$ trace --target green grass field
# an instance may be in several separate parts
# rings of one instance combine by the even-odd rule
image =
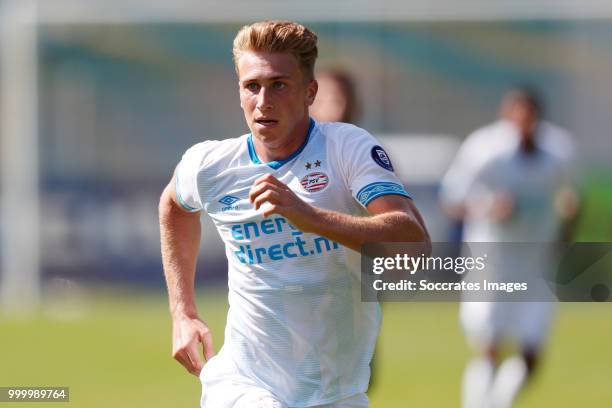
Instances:
[[[66,314],[64,301],[48,301],[43,314],[37,319],[23,322],[0,320],[0,386],[16,385],[43,386],[50,385],[69,386],[71,391],[70,407],[197,407],[200,389],[198,379],[188,374],[170,356],[170,321],[164,295],[160,293],[107,290],[88,291],[76,307],[83,312],[79,317]],[[469,355],[457,320],[457,303],[389,303],[384,305],[384,324],[378,348],[378,367],[375,388],[370,394],[373,407],[459,407],[459,387],[462,369]],[[542,407],[610,406],[612,402],[612,347],[612,304],[562,304],[542,369],[532,387],[525,393],[518,406],[523,408]],[[222,344],[226,307],[225,293],[218,289],[207,289],[199,293],[201,313],[211,326],[217,347]],[[0,403],[2,407],[46,406],[50,403],[24,404]]]
[[[70,386],[72,407],[197,407],[200,391],[199,380],[189,374],[171,358],[171,325],[164,294],[113,288],[93,288],[77,294],[76,303],[71,302],[71,294],[61,293],[48,297],[38,318],[27,321],[8,321],[0,317],[0,386]],[[461,375],[469,354],[458,323],[457,303],[389,303],[384,305],[383,327],[378,346],[375,386],[370,395],[373,408],[434,407],[458,407]],[[585,304],[561,304],[541,370],[532,385],[520,399],[518,407],[612,407],[612,304]],[[585,207],[577,231],[578,240],[612,242],[612,196],[611,181],[607,173],[589,177],[585,187]],[[221,347],[227,307],[225,290],[206,288],[198,292],[200,313],[212,328],[217,349]],[[0,403],[0,407],[59,406],[63,404]]]

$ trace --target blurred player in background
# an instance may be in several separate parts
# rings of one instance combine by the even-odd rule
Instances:
[[[329,68],[318,72],[316,76],[319,88],[314,102],[310,108],[310,115],[317,121],[322,123],[327,122],[341,122],[355,124],[358,122],[361,108],[355,85],[353,79],[348,72],[340,68]]]
[[[575,219],[578,212],[578,196],[573,186],[572,168],[573,156],[571,139],[567,132],[541,119],[542,108],[538,97],[531,89],[517,88],[508,92],[502,102],[502,120],[474,132],[464,143],[442,183],[442,202],[449,215],[465,220],[464,242],[555,242],[568,239],[567,225]],[[470,343],[478,355],[466,368],[463,381],[463,408],[505,408],[510,406],[535,369],[554,313],[555,304],[543,302],[462,302],[460,311],[461,321]],[[525,268],[533,267],[530,259],[514,259],[493,272],[501,280],[511,280],[513,272],[524,262]],[[515,343],[520,350],[518,354],[500,361],[500,346],[508,342]]]
[[[380,305],[361,301],[359,249],[364,242],[397,241],[422,242],[426,253],[430,242],[421,217],[399,181],[386,154],[369,133],[353,125],[336,123],[318,124],[308,116],[319,87],[314,79],[314,65],[317,54],[317,36],[304,26],[292,22],[268,21],[242,27],[234,41],[234,59],[238,76],[241,106],[251,133],[237,138],[199,143],[186,151],[160,201],[160,223],[163,259],[173,323],[173,355],[191,374],[200,375],[203,388],[201,403],[205,408],[309,407],[320,406],[344,408],[369,406],[366,392],[370,374],[369,365],[380,326]],[[219,354],[213,357],[212,335],[195,308],[194,277],[199,245],[201,210],[210,214],[225,244],[228,261],[229,303],[225,342]],[[198,349],[202,342],[207,363],[204,367]]]
[[[535,121],[538,147],[565,162],[575,173],[576,159],[576,147],[573,137],[564,129],[541,118],[542,113],[537,94],[530,86],[518,86],[507,91],[501,102],[499,120],[476,130],[466,138],[442,181],[442,187],[441,191],[444,208],[451,218],[463,220],[464,216],[464,199],[466,195],[466,190],[470,188],[475,174],[489,161],[496,158],[501,154],[514,150],[519,143],[517,132],[528,125],[525,118],[524,101],[528,99],[538,104],[540,111]]]

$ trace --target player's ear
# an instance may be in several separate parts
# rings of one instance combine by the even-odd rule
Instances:
[[[316,95],[318,91],[318,84],[317,80],[313,79],[308,83],[307,88],[307,96],[306,94],[307,102],[308,106],[312,105],[315,99]]]

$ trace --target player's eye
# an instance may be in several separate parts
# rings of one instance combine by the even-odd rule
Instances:
[[[251,83],[247,83],[245,86],[246,89],[252,92],[256,92],[260,88],[259,84],[254,82],[249,82]]]
[[[278,81],[274,81],[272,85],[274,89],[278,90],[283,89],[287,86],[286,85],[284,82]]]

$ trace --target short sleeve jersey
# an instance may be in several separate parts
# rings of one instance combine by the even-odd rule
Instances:
[[[461,146],[456,156],[441,182],[441,200],[448,205],[455,205],[465,200],[475,177],[485,165],[499,157],[515,150],[518,144],[517,130],[508,120],[500,120],[478,129],[468,136]],[[576,177],[576,158],[574,154],[576,149],[572,135],[563,129],[549,122],[543,120],[539,122],[537,141],[539,147],[566,164],[574,179]]]
[[[502,192],[509,193],[513,200],[515,208],[511,217],[503,222],[493,222],[481,216],[475,218],[467,217],[466,235],[467,241],[500,242],[556,242],[559,238],[561,222],[555,209],[555,200],[559,192],[565,188],[571,188],[572,184],[567,162],[541,148],[530,154],[523,153],[518,147],[511,151],[500,155],[495,160],[491,160],[476,173],[470,188],[467,201],[468,210],[473,206],[488,205],[493,193]]]
[[[272,174],[306,202],[317,207],[353,215],[366,215],[365,207],[373,200],[384,195],[409,196],[394,172],[388,156],[369,133],[353,125],[339,123],[319,124],[312,121],[307,136],[302,146],[285,160],[264,163],[258,157],[250,134],[221,141],[205,141],[194,146],[185,153],[177,168],[177,197],[184,208],[190,211],[206,211],[212,218],[225,244],[228,263],[229,308],[223,353],[231,358],[240,373],[273,392],[291,406],[302,407],[329,403],[367,390],[370,372],[369,366],[380,324],[380,305],[361,301],[360,258],[358,253],[324,237],[300,231],[282,216],[274,215],[264,218],[261,210],[255,211],[247,196],[255,180],[265,174]]]

